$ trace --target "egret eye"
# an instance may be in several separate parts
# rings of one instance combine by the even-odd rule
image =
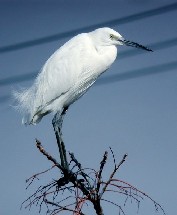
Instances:
[[[113,40],[114,36],[113,34],[110,34],[110,39]]]

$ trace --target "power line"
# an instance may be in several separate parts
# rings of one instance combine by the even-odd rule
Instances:
[[[33,72],[25,74],[20,75],[12,76],[8,78],[2,79],[0,81],[0,87],[5,86],[12,84],[18,83],[31,80],[35,78],[38,72],[36,71],[37,72]],[[177,45],[177,39],[176,37],[171,39],[159,42],[150,44],[148,46],[152,48],[155,51],[163,49],[172,47],[173,46]],[[131,50],[122,52],[118,55],[118,59],[125,59],[123,58],[134,56],[140,54],[141,54],[145,53],[137,49],[133,49]]]
[[[117,74],[112,75],[107,77],[102,77],[99,79],[97,81],[95,85],[96,86],[98,86],[106,84],[111,84],[120,81],[125,81],[130,79],[143,77],[145,76],[154,75],[156,74],[168,72],[177,68],[177,61],[173,61],[173,62],[166,63],[154,66],[144,68],[140,69],[133,70]],[[2,103],[7,102],[10,97],[11,96],[3,96],[1,97],[0,98],[0,103]]]
[[[131,15],[127,16],[121,18],[103,22],[98,24],[94,24],[86,27],[78,28],[74,30],[67,31],[65,32],[52,35],[36,39],[18,43],[1,47],[0,48],[0,52],[1,54],[26,48],[51,42],[65,38],[70,37],[77,34],[81,32],[90,31],[90,30],[104,26],[112,26],[124,24],[128,22],[131,22],[146,18],[152,16],[154,16],[173,11],[177,10],[177,3],[173,3],[165,6],[150,10],[149,10]]]
[[[177,61],[172,61],[174,62],[166,63],[162,64],[145,68],[139,69],[137,69],[133,70],[118,74],[111,75],[107,77],[100,78],[97,82],[97,85],[110,84],[115,83],[113,82],[123,81],[135,78],[143,77],[146,76],[153,75],[166,72],[170,72],[169,71],[177,68]]]
[[[37,73],[38,72],[33,72],[29,73],[20,75],[12,76],[8,78],[2,79],[0,81],[0,87],[16,83],[24,82],[25,81],[29,81],[36,77]]]
[[[5,95],[7,96],[1,96],[0,99],[0,103],[4,103],[8,101],[10,97],[11,96]]]
[[[89,26],[91,27],[88,27],[77,29],[73,31],[69,31],[61,34],[57,34],[49,37],[42,38],[38,40],[27,41],[27,42],[12,45],[12,46],[1,47],[0,49],[0,53],[6,52],[7,51],[11,51],[16,50],[12,48],[15,48],[20,49],[22,44],[22,48],[29,47],[31,43],[31,45],[35,45],[39,44],[41,43],[37,43],[41,41],[42,43],[51,41],[54,39],[62,39],[58,37],[62,36],[62,38],[70,36],[75,33],[84,29],[92,28],[94,26]],[[140,18],[144,18],[151,15],[155,15],[171,11],[177,9],[177,3],[175,3],[166,6],[151,10],[145,12],[132,15],[118,19],[117,19],[110,21],[104,22],[106,23],[115,24],[119,22],[122,24],[129,21],[136,20]],[[0,86],[3,86],[8,85],[13,83],[17,83],[32,79],[36,76],[37,72],[33,72],[27,74],[16,76],[11,77],[0,80]],[[172,39],[157,43],[148,45],[151,47],[155,50],[159,50],[165,48],[167,48],[173,46],[177,44],[177,38],[172,38]],[[128,50],[130,51],[125,51],[119,54],[119,59],[121,59],[125,57],[130,57],[133,55],[141,54],[143,53],[137,50]],[[100,24],[101,25],[104,23]],[[27,46],[24,45],[26,44]]]

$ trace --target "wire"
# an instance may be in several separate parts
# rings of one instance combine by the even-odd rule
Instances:
[[[47,37],[20,43],[9,46],[3,47],[0,48],[0,53],[16,50],[21,48],[25,48],[27,47],[44,43],[70,36],[75,33],[84,29],[92,28],[94,26],[89,26],[91,27],[80,28],[79,30],[77,29],[73,31],[71,31],[65,32],[61,34],[57,34]],[[110,21],[105,22],[104,24],[106,23],[111,25],[115,24],[119,22],[122,24],[126,22],[131,21],[135,19],[144,18],[151,15],[155,15],[171,11],[177,9],[177,3],[176,3],[155,9],[140,13],[117,19]],[[32,79],[36,76],[37,72],[38,71],[26,74],[17,76],[13,76],[9,78],[6,78],[2,80],[0,80],[0,87],[14,83],[17,83]],[[173,46],[177,44],[177,38],[172,38],[172,39],[157,43],[148,45],[151,47],[155,50],[159,50],[165,48],[167,48]],[[133,55],[141,54],[144,53],[137,50],[132,50],[130,51],[126,51],[119,54],[119,59],[123,59],[125,57],[130,57]],[[101,25],[104,23],[100,24]]]
[[[18,43],[6,46],[0,47],[0,54],[5,53],[22,49],[30,47],[47,43],[51,42],[65,38],[70,37],[77,34],[81,32],[87,31],[104,26],[112,26],[124,24],[130,22],[136,21],[142,19],[152,16],[154,16],[158,15],[177,10],[177,3],[173,3],[165,6],[150,10],[149,10],[131,15],[127,16],[121,18],[103,22],[98,24],[94,24],[89,26],[80,28],[73,30],[68,31],[61,33],[56,34],[49,36],[44,37],[36,39]]]
[[[4,103],[8,101],[10,97],[11,96],[5,95],[7,96],[1,96],[0,99],[0,103]]]
[[[166,63],[162,64],[145,68],[137,69],[121,73],[117,74],[111,75],[110,76],[101,78],[97,81],[97,85],[111,84],[115,82],[129,80],[129,79],[138,78],[151,75],[167,72],[171,70],[173,70],[177,68],[177,61],[172,61],[174,62]]]
[[[173,62],[166,63],[158,65],[145,68],[133,70],[117,74],[106,77],[101,77],[103,78],[98,79],[95,85],[96,86],[104,85],[107,84],[111,84],[120,81],[125,81],[130,79],[143,77],[146,76],[153,75],[161,73],[168,72],[177,68],[177,61],[173,61]],[[7,101],[11,97],[9,96],[3,96],[1,97],[0,98],[0,103],[3,103]]]
[[[16,83],[24,82],[25,81],[29,81],[36,77],[37,73],[37,70],[36,72],[32,72],[27,74],[18,75],[9,77],[10,78],[1,79],[0,82],[0,87]]]
[[[83,31],[86,31],[103,26],[113,26],[118,24],[122,24],[134,21],[152,16],[158,15],[172,11],[175,11],[177,8],[177,3],[173,3],[162,7],[135,14],[117,19],[112,20],[104,22],[99,24],[95,24],[90,26],[76,29],[58,34],[55,34],[50,36],[24,42],[2,47],[0,47],[0,54],[21,49],[54,41],[68,37],[73,36],[73,35]],[[126,80],[132,78],[140,77],[145,75],[156,74],[156,73],[166,71],[166,65],[170,70],[176,66],[175,62],[167,64],[163,64],[163,68],[159,71],[160,66],[150,67],[152,72],[147,73],[147,68],[143,69],[137,71],[131,72],[122,73],[117,76],[110,76],[106,78],[102,78],[96,83],[99,85],[106,83],[123,80]],[[5,86],[13,83],[17,83],[25,81],[28,81],[32,79],[36,76],[37,72],[33,72],[27,74],[15,76],[1,80],[0,81],[0,86]],[[148,46],[152,47],[154,50],[158,50],[166,48],[177,45],[177,38],[173,38],[162,42],[155,43]],[[126,57],[130,57],[134,55],[140,54],[144,53],[137,50],[132,50],[128,51],[125,51],[118,55],[120,60]],[[10,96],[0,96],[0,104],[8,100]],[[141,72],[145,70],[145,73]]]
[[[26,74],[19,75],[8,77],[10,78],[1,79],[0,82],[0,87],[5,86],[12,84],[18,83],[26,81],[29,81],[35,78],[38,72],[36,70],[35,72],[31,72]],[[172,47],[176,45],[177,45],[177,37],[171,39],[159,42],[150,44],[148,46],[152,48],[155,51],[167,48]],[[135,56],[136,55],[145,53],[140,50],[136,49],[131,49],[133,50],[125,51],[123,52],[118,55],[118,60],[123,59],[127,57]]]

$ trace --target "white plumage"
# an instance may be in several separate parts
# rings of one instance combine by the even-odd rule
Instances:
[[[43,116],[51,112],[55,113],[57,112],[61,114],[64,108],[68,108],[72,103],[82,96],[101,74],[109,68],[116,58],[117,54],[117,45],[127,44],[127,45],[152,51],[147,48],[135,43],[126,40],[117,32],[109,28],[101,28],[89,33],[83,33],[74,37],[57,50],[46,62],[34,83],[30,88],[23,91],[14,93],[16,99],[18,103],[17,107],[24,115],[22,122],[25,124],[36,124],[41,120]]]

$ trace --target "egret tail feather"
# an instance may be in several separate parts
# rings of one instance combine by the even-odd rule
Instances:
[[[34,100],[34,96],[33,89],[31,88],[27,89],[22,89],[18,91],[13,91],[13,97],[15,101],[15,106],[14,104],[15,109],[16,109],[23,115],[22,124],[29,125],[32,119],[33,113],[32,106],[33,108]]]

